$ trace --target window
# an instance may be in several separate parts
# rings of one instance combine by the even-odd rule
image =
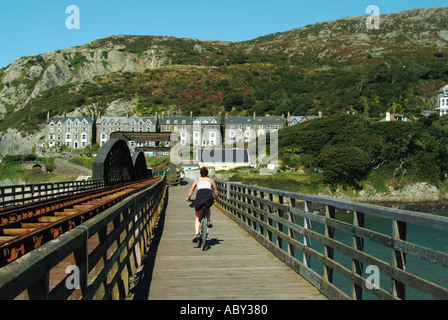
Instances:
[[[166,124],[170,124],[170,120],[166,120]]]

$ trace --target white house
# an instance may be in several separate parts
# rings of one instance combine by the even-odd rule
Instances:
[[[439,90],[438,95],[438,108],[435,109],[439,111],[440,116],[447,114],[448,114],[448,84],[447,84]]]

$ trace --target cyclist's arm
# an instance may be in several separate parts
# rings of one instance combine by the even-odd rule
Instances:
[[[186,201],[190,201],[190,199],[192,195],[197,184],[197,180],[195,180],[192,186],[186,199]]]
[[[215,183],[213,179],[211,179],[211,183],[216,200],[217,198],[218,200],[218,191],[216,187]]]

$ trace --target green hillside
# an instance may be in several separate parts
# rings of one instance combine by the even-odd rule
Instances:
[[[430,9],[417,9],[384,16],[380,30],[366,30],[364,17],[352,17],[306,27],[238,43],[148,36],[113,36],[82,46],[36,56],[22,58],[0,71],[0,110],[3,114],[0,124],[0,132],[14,127],[25,133],[36,129],[45,119],[48,111],[55,115],[76,110],[87,115],[100,112],[105,115],[106,108],[114,101],[124,101],[132,104],[136,114],[147,115],[170,110],[185,114],[207,115],[228,112],[235,115],[267,114],[317,114],[320,110],[325,115],[351,112],[366,117],[380,117],[392,106],[398,104],[405,114],[411,118],[425,109],[434,109],[437,90],[448,81],[448,41],[445,34],[447,27],[446,16],[448,6]]]

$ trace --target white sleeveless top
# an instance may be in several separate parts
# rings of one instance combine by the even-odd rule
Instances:
[[[199,181],[199,180],[198,178],[197,190],[206,189],[212,190],[212,186],[210,182],[211,181]]]

